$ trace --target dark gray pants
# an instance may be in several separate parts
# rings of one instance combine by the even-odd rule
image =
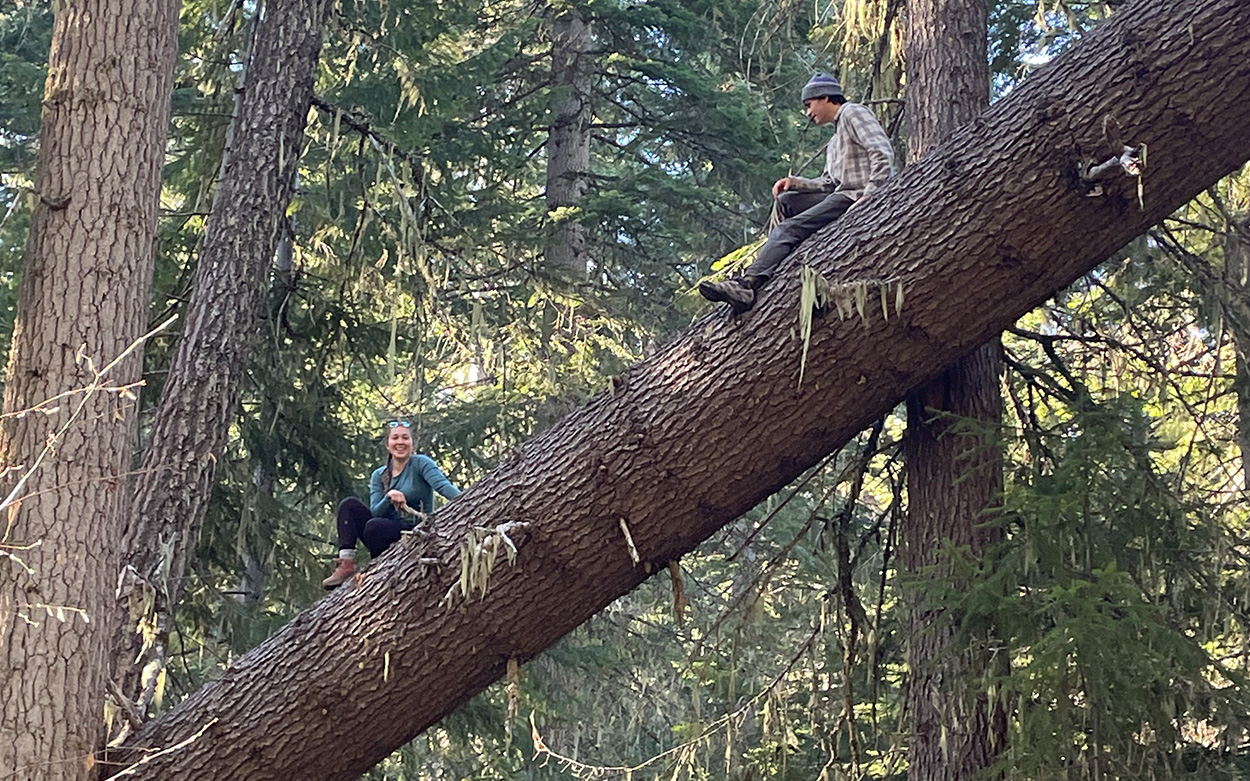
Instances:
[[[768,279],[773,275],[778,265],[800,244],[819,229],[841,217],[855,201],[848,196],[840,193],[786,191],[780,194],[777,202],[784,220],[773,229],[751,266],[745,271],[744,276]]]

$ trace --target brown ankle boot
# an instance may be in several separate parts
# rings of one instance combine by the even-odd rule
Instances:
[[[338,586],[350,578],[355,574],[355,559],[334,558],[336,568],[332,574],[323,581],[323,587],[329,590]]]
[[[698,291],[705,299],[715,302],[726,302],[730,304],[736,314],[741,314],[751,308],[755,302],[755,290],[753,284],[739,279],[730,279],[718,282],[703,282],[698,285]],[[748,280],[756,280],[753,276]]]

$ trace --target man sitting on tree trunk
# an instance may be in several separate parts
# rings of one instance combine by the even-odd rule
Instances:
[[[728,302],[739,315],[754,306],[757,291],[767,282],[783,259],[814,232],[840,217],[859,200],[879,188],[892,173],[893,151],[889,138],[871,110],[861,104],[848,102],[836,77],[817,72],[804,87],[801,95],[806,114],[815,125],[835,123],[835,133],[827,145],[826,166],[821,176],[815,179],[793,176],[784,177],[774,184],[773,193],[781,220],[772,230],[756,259],[741,277],[718,282],[702,282],[698,290],[707,300]]]

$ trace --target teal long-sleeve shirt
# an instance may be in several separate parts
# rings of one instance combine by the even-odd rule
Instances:
[[[405,496],[408,506],[415,510],[430,513],[434,508],[434,491],[449,500],[460,495],[461,491],[453,485],[432,459],[422,454],[414,454],[399,475],[392,478],[388,473],[388,465],[384,465],[373,472],[370,481],[370,508],[374,517],[399,518],[398,512],[386,495],[391,490],[400,490]]]

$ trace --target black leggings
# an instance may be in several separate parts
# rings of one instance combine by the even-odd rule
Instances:
[[[371,511],[362,501],[355,497],[347,497],[338,506],[336,520],[339,549],[355,549],[358,540],[362,542],[369,551],[372,557],[380,556],[389,546],[400,539],[401,531],[410,530],[415,527],[415,521],[402,521],[397,519],[373,517]]]

